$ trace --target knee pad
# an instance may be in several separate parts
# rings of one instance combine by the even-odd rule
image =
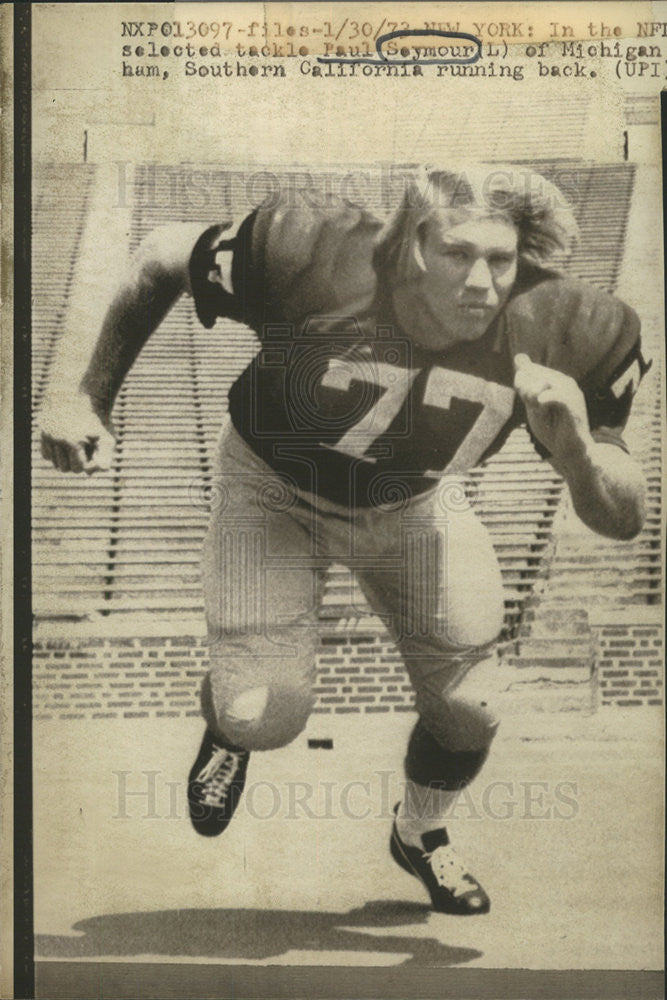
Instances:
[[[271,750],[287,745],[304,729],[314,703],[314,697],[310,690],[302,690],[273,684],[246,689],[222,705],[214,704],[210,681],[207,677],[202,688],[202,705],[203,713],[213,731],[218,731],[231,743],[242,747],[247,750]]]
[[[490,742],[478,749],[468,750],[451,750],[441,744],[425,727],[420,719],[412,731],[405,760],[405,770],[407,778],[419,785],[442,790],[457,790],[469,784],[481,769],[488,755]]]

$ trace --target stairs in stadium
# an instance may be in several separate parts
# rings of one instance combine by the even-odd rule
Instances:
[[[33,302],[32,331],[32,362],[33,404],[38,407],[48,379],[54,347],[63,330],[67,315],[72,283],[79,256],[80,243],[86,220],[90,190],[94,175],[94,166],[79,164],[73,172],[71,165],[48,164],[38,166],[35,179],[33,213],[34,222],[32,236],[32,280]]]
[[[578,277],[613,292],[615,288],[622,261],[629,207],[633,182],[633,169],[626,164],[600,166],[589,172],[580,189],[580,198],[576,214],[582,236],[581,241],[566,262],[567,269]]]

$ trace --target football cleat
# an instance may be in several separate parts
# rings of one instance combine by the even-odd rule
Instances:
[[[191,821],[196,832],[203,836],[216,836],[224,832],[232,818],[244,788],[249,757],[249,752],[239,747],[227,745],[207,728],[197,757],[189,775],[188,786],[188,804]]]
[[[490,909],[489,897],[473,876],[468,872],[450,844],[445,828],[429,831],[421,836],[423,849],[405,844],[401,839],[394,820],[390,843],[391,856],[407,872],[420,879],[430,894],[433,908],[436,912],[457,915],[487,914]]]

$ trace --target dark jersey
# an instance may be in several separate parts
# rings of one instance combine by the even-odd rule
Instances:
[[[497,451],[513,429],[525,422],[525,411],[513,388],[513,355],[523,352],[536,362],[574,376],[585,394],[593,436],[624,447],[621,435],[633,395],[646,368],[640,352],[638,317],[626,304],[592,286],[522,263],[509,301],[482,339],[453,345],[439,354],[419,347],[404,333],[392,309],[392,277],[374,267],[374,249],[383,223],[364,208],[308,191],[285,202],[261,205],[228,241],[222,238],[230,224],[211,227],[197,242],[189,265],[197,315],[208,328],[222,315],[245,322],[259,335],[260,352],[232,386],[229,397],[230,417],[241,436],[273,469],[290,477],[299,488],[347,506],[366,507],[425,492],[443,475],[462,474]],[[215,255],[222,248],[234,249],[230,290],[217,279]]]

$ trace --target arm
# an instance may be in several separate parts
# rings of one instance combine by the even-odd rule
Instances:
[[[97,300],[93,286],[87,295],[85,313],[74,313],[70,327],[58,343],[52,374],[40,417],[43,455],[62,471],[91,472],[109,467],[115,442],[111,430],[111,412],[116,395],[140,350],[183,292],[189,291],[188,263],[193,244],[201,232],[201,224],[176,224],[157,229],[142,242],[106,309]]]
[[[641,531],[645,517],[645,481],[641,470],[635,461],[618,446],[597,442],[588,434],[589,440],[580,443],[558,463],[554,462],[554,466],[567,482],[577,514],[586,525],[599,534],[622,540],[631,540]]]
[[[609,537],[627,540],[636,536],[642,527],[645,515],[645,483],[641,471],[632,458],[616,445],[598,442],[591,435],[584,396],[574,379],[562,373],[531,362],[527,355],[521,353],[515,357],[516,370],[515,387],[525,406],[530,427],[534,435],[550,453],[552,463],[568,484],[576,513],[587,526],[598,533]]]

